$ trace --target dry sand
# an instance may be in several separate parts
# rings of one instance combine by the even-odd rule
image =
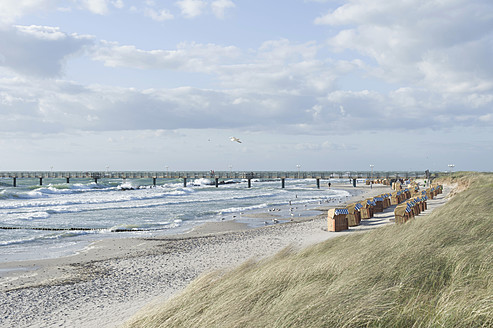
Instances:
[[[309,218],[301,218],[294,222],[250,229],[244,224],[233,221],[227,221],[205,224],[185,234],[153,239],[135,238],[105,240],[95,243],[77,255],[55,259],[0,264],[0,327],[117,327],[142,307],[153,301],[161,301],[180,291],[200,274],[218,269],[233,267],[249,259],[257,259],[272,255],[288,246],[300,248],[334,237],[375,228],[393,222],[393,206],[382,213],[378,213],[373,219],[363,221],[361,225],[344,232],[328,232],[325,214]],[[348,201],[354,201],[391,191],[389,187],[377,185],[371,189],[367,186],[355,187],[362,192]],[[422,216],[445,202],[445,192],[436,199],[429,202],[429,209]]]

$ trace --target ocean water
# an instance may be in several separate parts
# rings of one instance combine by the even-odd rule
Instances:
[[[33,259],[50,258],[72,254],[82,249],[93,241],[101,239],[143,236],[147,237],[186,232],[198,224],[236,219],[253,227],[273,223],[264,219],[252,218],[244,214],[276,211],[276,215],[288,219],[293,216],[307,216],[321,213],[313,209],[325,202],[338,203],[350,196],[349,192],[327,188],[327,182],[321,181],[322,187],[317,190],[315,180],[286,180],[286,188],[281,188],[281,181],[252,181],[252,187],[248,188],[246,181],[234,180],[217,188],[207,179],[190,180],[185,188],[182,180],[161,179],[155,187],[149,179],[137,180],[105,179],[97,183],[89,179],[72,179],[68,184],[62,179],[44,179],[41,187],[38,179],[17,179],[18,187],[13,187],[11,179],[0,179],[0,262]],[[347,183],[349,188],[349,181],[332,179],[331,182]]]

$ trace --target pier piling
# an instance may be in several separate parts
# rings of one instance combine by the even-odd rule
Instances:
[[[285,178],[281,178],[281,186],[284,190],[285,186]]]

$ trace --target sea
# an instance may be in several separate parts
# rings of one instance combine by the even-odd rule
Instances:
[[[39,179],[17,178],[17,186],[13,188],[11,179],[1,178],[0,183],[0,262],[53,258],[75,254],[95,241],[107,238],[150,237],[184,233],[203,223],[235,220],[253,227],[287,222],[294,216],[310,216],[322,213],[315,209],[324,203],[338,204],[347,200],[352,195],[345,188],[339,189],[329,188],[327,181],[321,180],[321,188],[317,188],[315,179],[287,179],[283,189],[280,180],[253,180],[249,189],[246,180],[228,180],[217,188],[210,179],[190,179],[185,188],[181,179],[159,179],[155,186],[147,179],[102,179],[96,183],[91,179],[71,179],[69,184],[63,179],[43,179],[43,185],[39,185]],[[349,179],[330,179],[333,184],[350,186]],[[274,220],[251,214],[267,213],[280,219]]]

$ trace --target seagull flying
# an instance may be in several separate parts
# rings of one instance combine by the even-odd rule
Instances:
[[[243,143],[240,141],[241,140],[235,137],[230,137],[231,142],[232,141],[235,141],[239,143]]]

